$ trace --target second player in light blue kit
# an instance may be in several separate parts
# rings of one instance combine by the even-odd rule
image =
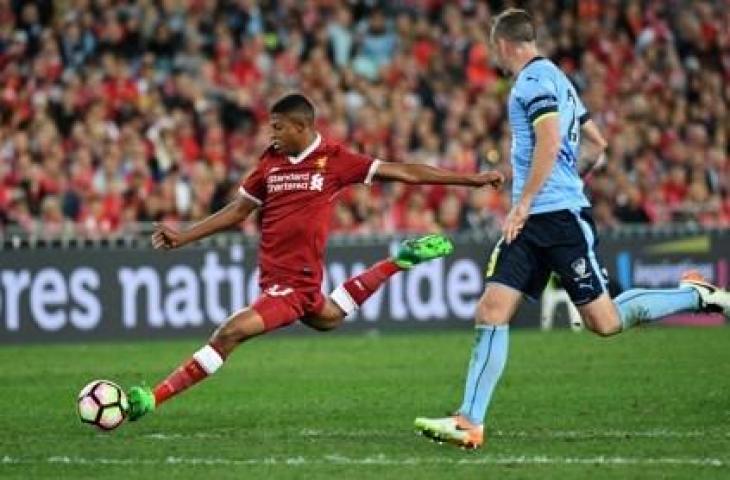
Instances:
[[[525,207],[530,196],[529,214],[535,214],[560,210],[586,208],[590,205],[583,191],[583,183],[576,168],[578,157],[582,126],[589,122],[589,114],[570,81],[552,62],[540,56],[535,56],[522,69],[517,76],[509,97],[508,113],[512,136],[511,161],[514,168],[512,198],[513,205],[518,205],[525,196]],[[557,150],[552,168],[538,192],[534,192],[535,183],[525,192],[530,175],[536,144],[537,128],[555,128],[560,144],[554,143],[549,146]],[[605,145],[594,126],[588,133],[602,149]],[[542,126],[537,126],[542,122],[547,122]]]
[[[694,272],[687,272],[676,289],[655,290],[633,289],[611,300],[606,287],[606,280],[596,252],[597,239],[590,208],[577,167],[582,136],[585,154],[597,162],[603,155],[606,143],[568,78],[555,64],[540,55],[535,40],[535,27],[529,14],[524,10],[510,9],[495,17],[491,32],[492,51],[501,67],[514,75],[514,84],[509,96],[508,114],[512,135],[511,161],[513,172],[512,208],[503,227],[503,236],[494,248],[487,266],[485,290],[476,310],[476,337],[468,369],[462,404],[452,416],[440,418],[416,418],[416,428],[429,437],[467,448],[479,448],[484,442],[484,420],[493,391],[503,371],[508,353],[509,323],[524,295],[535,300],[540,296],[552,271],[557,274],[588,329],[602,336],[614,335],[640,323],[652,322],[674,313],[716,311],[730,317],[730,293],[708,283]]]

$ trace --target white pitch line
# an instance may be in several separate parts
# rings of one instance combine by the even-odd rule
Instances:
[[[634,430],[537,430],[532,431],[518,430],[496,430],[487,432],[488,437],[546,439],[569,439],[573,440],[604,439],[650,438],[654,439],[711,438],[730,438],[730,432],[694,430],[682,431],[664,429]],[[337,430],[303,429],[298,432],[301,437],[314,438],[380,438],[385,437],[392,438],[400,436],[411,436],[411,430],[375,430],[371,429],[363,430]],[[170,433],[154,432],[141,435],[143,439],[166,441],[171,441],[193,439],[218,439],[223,438],[227,435],[203,432],[183,433]]]
[[[110,465],[132,466],[137,465],[239,466],[262,465],[301,466],[312,465],[361,465],[390,466],[458,465],[586,465],[639,466],[662,465],[722,468],[730,466],[727,459],[704,457],[626,457],[614,456],[568,457],[541,455],[499,456],[474,456],[470,458],[435,457],[392,457],[382,454],[364,457],[350,457],[336,454],[319,457],[270,457],[242,459],[211,457],[180,457],[170,456],[162,458],[94,458],[59,456],[36,459],[11,457],[6,455],[0,459],[0,464],[23,464]]]
[[[142,438],[158,440],[168,440],[191,439],[208,439],[215,438],[217,439],[225,437],[221,434],[208,433],[202,432],[196,432],[188,434],[180,433],[155,433],[143,434]],[[107,436],[102,433],[101,436]]]
[[[487,436],[492,437],[517,438],[582,439],[610,438],[717,438],[730,437],[730,432],[710,432],[699,430],[680,431],[665,429],[629,431],[619,430],[567,430],[563,431],[545,430],[526,431],[518,430],[514,431],[504,430],[487,431]],[[391,437],[401,435],[409,435],[410,431],[402,430],[398,431],[382,430],[330,430],[302,429],[299,434],[304,437],[334,437],[357,438]]]
[[[644,438],[709,438],[713,437],[720,438],[724,436],[730,436],[730,432],[708,432],[700,430],[678,431],[663,429],[656,429],[652,430],[627,431],[621,430],[577,430],[555,431],[548,430],[544,431],[506,431],[498,430],[491,433],[491,436],[508,437],[552,438],[557,439],[563,438],[574,439],[609,438],[629,438],[633,437]]]

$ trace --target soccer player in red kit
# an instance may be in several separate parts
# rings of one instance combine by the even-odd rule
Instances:
[[[261,230],[259,254],[261,296],[250,306],[233,314],[213,334],[208,343],[155,387],[135,386],[129,390],[130,420],[136,420],[170,398],[215,372],[241,342],[292,323],[298,320],[317,330],[328,331],[341,325],[345,316],[355,310],[392,275],[419,263],[447,255],[453,248],[451,241],[440,235],[431,235],[403,242],[395,258],[382,261],[336,288],[327,299],[322,293],[323,263],[333,204],[339,192],[349,185],[359,183],[369,184],[374,180],[389,180],[415,184],[446,184],[479,187],[489,185],[498,188],[503,181],[502,174],[493,171],[471,174],[460,174],[425,165],[388,163],[353,152],[339,144],[323,139],[314,127],[314,108],[307,98],[297,93],[279,99],[271,109],[272,144],[261,156],[258,166],[241,184],[237,198],[219,211],[183,232],[159,224],[152,236],[153,247],[167,249],[178,248],[240,223],[257,207],[261,210]]]

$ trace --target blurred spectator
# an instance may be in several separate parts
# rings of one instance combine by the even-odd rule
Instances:
[[[363,20],[360,30],[359,52],[354,60],[353,65],[355,72],[371,80],[378,79],[382,68],[390,63],[396,48],[397,38],[384,12],[379,9],[375,9],[369,15],[367,19]]]
[[[133,0],[0,1],[0,225],[53,235],[69,232],[97,237],[137,231],[139,221],[194,221],[225,205],[267,144],[267,105],[290,89],[302,90],[316,102],[319,112],[318,127],[325,135],[379,158],[436,165],[464,172],[497,167],[510,178],[510,139],[505,107],[509,83],[494,65],[488,39],[492,2],[374,1]],[[609,229],[628,223],[691,222],[706,225],[730,226],[730,10],[722,0],[690,2],[677,9],[674,3],[645,0],[594,2],[533,2],[525,2],[540,24],[540,48],[569,74],[609,141],[608,164],[587,182],[598,224]],[[333,228],[343,234],[497,228],[510,206],[509,184],[503,192],[389,184],[346,191],[333,213]],[[255,217],[240,227],[249,234],[257,231]]]

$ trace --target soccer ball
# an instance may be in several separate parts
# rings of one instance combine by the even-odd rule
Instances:
[[[119,385],[107,380],[94,380],[83,387],[78,396],[77,405],[78,415],[82,422],[93,425],[102,430],[110,431],[122,424],[127,415],[129,406],[125,393]]]

